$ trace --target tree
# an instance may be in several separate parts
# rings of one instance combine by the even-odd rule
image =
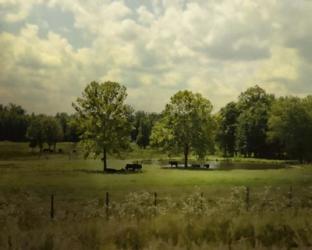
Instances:
[[[237,121],[239,114],[240,113],[236,103],[232,102],[229,102],[225,107],[220,110],[218,117],[218,125],[217,140],[219,143],[221,149],[222,149],[225,156],[233,156],[235,153],[236,130],[237,125]]]
[[[274,99],[274,96],[268,94],[262,89],[258,86],[256,86],[248,89],[239,96],[238,107],[240,114],[237,120],[236,139],[236,147],[239,152],[245,156],[249,156],[262,157],[266,155],[268,151],[266,136],[268,129],[268,121],[269,113],[272,103]]]
[[[126,149],[129,145],[131,126],[128,119],[133,109],[128,105],[124,104],[127,95],[125,87],[115,82],[108,82],[100,83],[93,81],[87,86],[82,94],[82,98],[77,98],[77,102],[72,104],[77,112],[77,117],[78,123],[82,132],[81,136],[82,144],[86,151],[86,156],[93,153],[96,157],[102,153],[103,157],[104,173],[107,169],[107,153],[119,153],[121,149]]]
[[[66,135],[63,136],[66,137],[66,140],[69,141],[76,143],[79,141],[79,138],[81,134],[80,132],[78,118],[77,120],[77,115],[73,115],[69,116],[69,119],[66,126]]]
[[[26,116],[26,112],[21,106],[13,104],[10,103],[10,104],[6,106],[0,105],[0,140],[20,141],[24,141],[26,138],[26,133],[29,121],[29,118],[27,114]]]
[[[146,148],[150,143],[150,137],[152,129],[152,128],[156,122],[159,118],[159,114],[155,113],[150,113],[143,111],[138,111],[134,113],[134,114],[131,118],[130,122],[131,122],[133,128],[131,132],[131,140],[136,142],[138,146],[142,148]]]
[[[44,126],[44,131],[45,141],[48,145],[50,150],[53,145],[53,149],[55,153],[56,150],[56,143],[62,140],[64,135],[62,127],[60,123],[56,118],[52,117],[45,117],[43,122]]]
[[[311,112],[312,108],[312,99],[310,95],[307,98],[301,99],[297,97],[280,97],[273,105],[270,113],[268,139],[271,141],[279,143],[288,158],[310,161],[312,160],[312,148],[310,139],[312,138],[312,116]]]
[[[63,140],[65,141],[69,141],[68,136],[67,138],[69,127],[68,129],[69,120],[70,122],[70,117],[67,113],[63,112],[62,113],[58,113],[55,115],[55,119],[58,121],[62,128],[63,134]]]
[[[29,146],[32,148],[39,147],[40,153],[42,152],[43,145],[45,140],[44,121],[45,117],[42,115],[37,116],[33,115],[32,114],[30,121],[30,123],[27,129],[26,137],[28,138],[30,142]]]
[[[186,168],[188,165],[188,155],[192,150],[199,158],[203,158],[212,147],[213,143],[213,132],[215,125],[211,116],[212,106],[209,100],[203,97],[200,94],[185,90],[177,92],[170,100],[162,114],[162,118],[157,122],[153,128],[151,138],[152,143],[161,147],[170,152],[183,152],[184,158],[184,164]]]

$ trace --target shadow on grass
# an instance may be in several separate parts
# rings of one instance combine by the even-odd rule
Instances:
[[[144,172],[142,171],[127,171],[124,169],[114,169],[110,168],[105,171],[105,172],[102,170],[96,170],[80,169],[73,170],[75,171],[84,173],[93,174],[106,174],[104,175],[111,174],[140,174]]]

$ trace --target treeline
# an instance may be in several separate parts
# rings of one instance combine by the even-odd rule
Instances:
[[[302,161],[312,161],[312,95],[304,98],[294,97],[276,97],[257,86],[248,89],[240,94],[237,101],[228,103],[217,113],[212,116],[213,120],[209,126],[209,137],[196,137],[196,133],[190,138],[198,138],[189,145],[190,149],[200,148],[205,144],[210,152],[218,152],[229,157],[236,156],[283,159],[296,159]],[[0,104],[0,140],[19,141],[30,141],[30,147],[38,147],[41,151],[45,142],[50,149],[55,147],[57,142],[62,141],[78,142],[81,134],[80,126],[75,114],[58,113],[54,116],[28,114],[21,106],[10,104],[6,106]],[[145,148],[150,145],[151,133],[163,130],[162,126],[168,121],[166,111],[159,113],[150,113],[142,111],[137,111],[130,113],[128,119],[131,126],[130,139],[140,147]],[[192,128],[204,118],[201,118],[197,121],[187,121],[194,124]],[[177,129],[177,135],[185,130]],[[175,122],[171,125],[167,124],[169,129]],[[205,130],[200,133],[205,135]]]
[[[221,109],[216,116],[218,127],[216,134],[216,140],[219,147],[225,156],[242,155],[248,157],[287,159],[297,159],[301,161],[312,161],[312,96],[308,96],[304,98],[294,97],[281,97],[277,98],[273,95],[267,93],[257,85],[240,94],[237,102],[231,102]]]
[[[56,144],[58,142],[64,141],[69,142],[78,142],[80,134],[76,118],[74,114],[58,113],[54,116],[49,116],[42,114],[37,115],[35,114],[27,114],[26,110],[20,106],[15,104],[1,105],[0,103],[0,141],[6,141],[23,142],[28,141],[31,148],[38,147],[41,151],[46,143],[50,150],[55,150]],[[154,124],[159,118],[161,114],[138,111],[130,115],[129,120],[132,126],[131,135],[131,141],[136,143],[139,147],[146,148],[150,143],[150,137],[152,128]]]
[[[42,114],[37,115],[33,114],[28,114],[21,106],[13,104],[0,105],[0,140],[5,141],[3,140],[9,141],[22,142],[29,141],[29,146],[33,148],[38,147],[41,151],[45,143],[48,145],[49,149],[55,148],[57,142],[66,141],[77,142],[79,139],[79,133],[78,126],[75,122],[75,116],[64,113],[58,113],[54,116],[49,116]]]

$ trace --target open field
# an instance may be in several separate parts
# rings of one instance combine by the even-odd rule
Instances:
[[[122,193],[134,191],[147,191],[174,194],[184,193],[190,191],[195,187],[200,187],[207,192],[213,193],[217,190],[225,190],[233,186],[248,186],[256,189],[260,189],[264,186],[271,186],[288,187],[292,185],[300,189],[312,184],[312,168],[309,166],[289,166],[281,169],[249,170],[240,169],[236,170],[211,170],[203,171],[172,169],[163,169],[155,163],[149,164],[143,164],[143,172],[136,174],[102,174],[102,164],[100,160],[84,159],[80,155],[71,157],[67,154],[61,154],[37,157],[30,155],[26,157],[25,151],[15,159],[11,157],[10,159],[0,160],[0,184],[1,190],[20,190],[33,192],[42,195],[49,195],[52,193],[62,197],[88,198],[101,196],[106,191],[118,193]],[[118,169],[124,167],[126,163],[134,160],[151,159],[148,150],[145,154],[132,152],[128,154],[128,160],[113,159],[109,160],[109,166]],[[166,155],[158,155],[155,159],[166,159]],[[21,150],[21,145],[17,144],[15,148]],[[269,161],[266,165],[274,164]]]
[[[289,249],[294,248],[311,249],[312,225],[310,220],[312,213],[312,165],[288,165],[284,168],[276,168],[284,162],[270,160],[236,159],[231,161],[244,161],[264,164],[265,169],[203,170],[164,169],[155,160],[167,160],[166,156],[158,152],[137,150],[127,153],[124,159],[109,158],[109,167],[123,168],[126,163],[143,159],[143,173],[113,174],[102,174],[102,161],[90,159],[86,160],[80,155],[68,155],[72,144],[66,143],[60,145],[64,150],[65,154],[53,154],[41,156],[29,152],[26,144],[6,143],[0,143],[0,227],[5,229],[0,238],[0,249],[68,249],[70,245],[75,249],[248,249],[252,248],[265,249]],[[50,218],[50,194],[54,194],[54,219]],[[109,205],[105,205],[105,195],[108,191],[110,196]],[[250,187],[248,195],[246,186]],[[153,192],[157,192],[156,200]]]

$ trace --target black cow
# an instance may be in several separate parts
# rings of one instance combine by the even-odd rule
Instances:
[[[208,163],[203,165],[205,166],[203,167],[209,168],[210,166],[210,164]]]
[[[169,161],[170,166],[172,167],[173,166],[178,167],[178,162],[176,161]]]
[[[136,171],[137,170],[141,170],[142,169],[142,165],[140,164],[135,163],[133,164],[126,164],[125,170],[126,168],[127,172],[129,170]]]
[[[105,171],[107,173],[117,173],[118,171],[118,170],[110,168],[106,168]]]
[[[200,164],[192,164],[191,166],[194,168],[200,168]]]
[[[42,150],[44,151],[42,152],[49,153],[53,153],[54,151],[52,149],[46,148]]]

